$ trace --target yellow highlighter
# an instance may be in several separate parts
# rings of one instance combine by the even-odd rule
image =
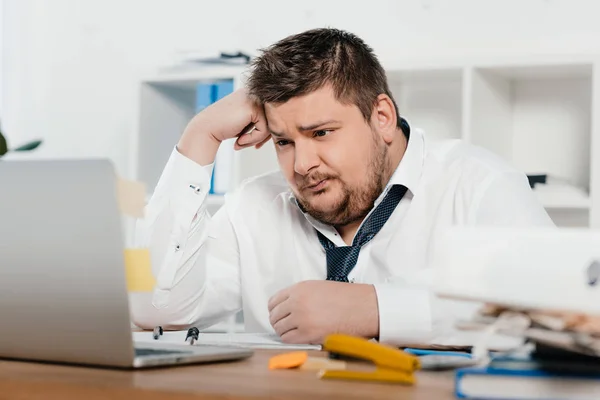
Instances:
[[[323,344],[323,350],[342,355],[363,360],[372,361],[376,367],[374,371],[331,370],[325,369],[320,371],[319,378],[326,379],[340,379],[353,380],[376,381],[413,385],[416,381],[414,372],[420,368],[420,362],[417,357],[404,352],[396,348],[374,342],[361,338],[340,334],[328,335]]]

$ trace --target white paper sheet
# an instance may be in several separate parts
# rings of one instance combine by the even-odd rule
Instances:
[[[243,333],[204,333],[200,332],[198,340],[195,345],[214,345],[243,348],[258,349],[278,349],[301,350],[321,350],[321,345],[295,344],[283,344],[277,335],[271,334]],[[187,331],[165,331],[163,335],[157,340],[154,339],[151,331],[133,332],[133,338],[135,342],[141,343],[148,342],[155,343],[158,341],[163,341],[168,343],[185,344],[185,340],[187,333]]]

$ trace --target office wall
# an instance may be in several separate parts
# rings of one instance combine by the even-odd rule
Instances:
[[[109,156],[123,175],[129,175],[130,157],[129,141],[135,127],[137,79],[172,61],[178,51],[203,50],[210,52],[239,49],[253,51],[286,35],[316,26],[333,26],[353,31],[370,43],[384,61],[403,58],[496,54],[600,53],[600,25],[597,20],[600,3],[595,0],[374,0],[366,2],[307,0],[300,2],[263,1],[135,0],[3,0],[2,41],[4,57],[0,93],[2,97],[1,121],[10,141],[15,143],[42,136],[46,141],[35,156]]]

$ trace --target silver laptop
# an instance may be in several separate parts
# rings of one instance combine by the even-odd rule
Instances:
[[[251,350],[185,344],[180,345],[163,343],[136,345],[133,341],[125,276],[121,218],[116,199],[116,175],[111,163],[106,160],[80,160],[4,161],[0,160],[0,325],[0,358],[93,365],[110,367],[133,368],[241,359],[252,355]]]

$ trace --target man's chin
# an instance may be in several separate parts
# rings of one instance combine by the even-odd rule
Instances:
[[[331,195],[323,193],[324,194],[310,196],[310,199],[304,199],[303,204],[310,210],[320,214],[331,214],[336,212],[340,206],[339,201],[334,201],[334,199],[328,198]]]
[[[343,214],[344,210],[340,209],[339,204],[330,204],[317,203],[315,204],[310,204],[306,209],[306,211],[309,215],[323,223],[331,225],[335,225],[340,217],[340,214]]]

